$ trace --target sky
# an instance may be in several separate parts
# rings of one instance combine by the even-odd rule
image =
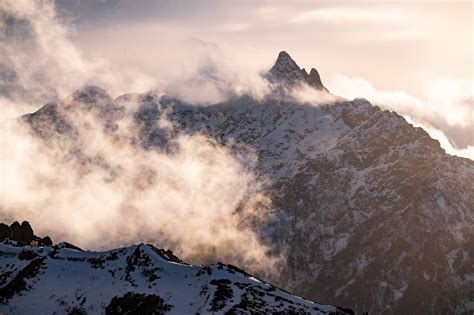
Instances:
[[[179,94],[186,88],[197,101],[214,100],[215,91],[192,83],[198,77],[237,86],[243,91],[259,86],[258,74],[265,72],[272,66],[279,51],[286,50],[300,66],[309,69],[314,66],[321,75],[322,80],[332,93],[351,99],[361,96],[384,108],[396,111],[412,123],[429,130],[431,135],[439,140],[448,153],[474,158],[473,85],[473,1],[467,1],[279,1],[235,1],[85,0],[55,0],[55,12],[50,17],[59,25],[40,24],[41,39],[53,46],[66,41],[59,49],[64,55],[53,62],[61,65],[59,73],[50,76],[69,82],[58,95],[64,97],[83,80],[77,79],[90,73],[91,64],[107,64],[107,75],[101,69],[102,83],[114,95],[145,90],[153,86],[165,86]],[[24,3],[28,8],[28,1],[20,0],[14,3]],[[45,44],[42,50],[53,50]]]
[[[107,1],[61,0],[57,3],[62,13],[78,26],[76,37],[77,42],[92,50],[118,59],[129,58],[133,55],[148,58],[160,58],[160,54],[168,50],[165,43],[194,40],[242,51],[235,53],[248,62],[269,65],[280,50],[287,50],[298,62],[307,67],[316,66],[323,75],[327,76],[334,72],[343,72],[347,75],[365,78],[381,89],[401,89],[415,95],[420,95],[423,85],[422,81],[433,78],[452,78],[471,81],[473,68],[472,1],[421,2],[417,3],[400,1],[362,2],[341,1],[271,2],[231,1],[227,2],[199,1]],[[149,49],[149,57],[143,56],[143,49]],[[104,39],[114,39],[104,46]],[[118,46],[122,47],[121,51],[115,50]]]
[[[170,44],[193,40],[231,50],[246,62],[266,66],[270,65],[275,55],[281,50],[286,50],[302,65],[307,67],[316,66],[325,78],[335,72],[341,72],[345,75],[364,78],[374,83],[376,89],[389,89],[402,90],[421,97],[424,81],[435,78],[472,80],[473,62],[472,1],[411,2],[403,1],[356,2],[352,1],[276,1],[272,2],[254,1],[122,1],[59,0],[58,5],[64,17],[78,26],[75,41],[94,52],[122,61],[139,57],[147,64],[158,58],[166,60]]]
[[[195,65],[209,58],[224,60],[230,65],[251,71],[264,71],[270,67],[279,51],[286,49],[301,67],[318,69],[324,82],[333,93],[349,98],[362,97],[408,116],[412,122],[428,129],[440,129],[447,138],[439,139],[455,149],[465,149],[460,154],[464,156],[474,155],[473,121],[473,1],[261,1],[162,1],[142,0],[134,1],[112,0],[105,1],[61,0],[56,2],[62,19],[66,24],[75,26],[70,38],[88,55],[103,58],[118,64],[136,69],[156,77],[169,79],[189,74]]]

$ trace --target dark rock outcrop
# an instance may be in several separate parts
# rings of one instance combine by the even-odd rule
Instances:
[[[19,242],[21,242],[21,234],[22,236],[21,230],[21,226],[19,222],[16,221],[12,223],[10,227],[11,230],[10,239]]]
[[[9,226],[3,223],[0,223],[0,241],[2,241],[7,238],[10,238],[11,236],[11,230]]]
[[[21,241],[26,243],[30,243],[36,238],[30,225],[29,222],[25,221],[23,221],[20,227],[21,237]]]
[[[18,245],[27,245],[48,246],[52,246],[52,241],[49,236],[43,237],[39,237],[35,235],[31,226],[28,221],[24,221],[20,224],[17,220],[9,226],[3,223],[0,223],[0,242],[9,239],[18,243]]]
[[[274,65],[270,70],[267,76],[270,82],[275,83],[281,83],[287,86],[293,86],[298,84],[305,83],[314,88],[322,91],[329,92],[322,83],[320,76],[318,72],[315,68],[312,68],[309,74],[307,73],[305,69],[300,68],[287,52],[281,50]]]
[[[170,310],[172,306],[165,303],[163,299],[159,295],[145,294],[140,294],[131,292],[127,292],[124,296],[118,297],[114,297],[111,302],[106,308],[106,314],[136,314],[159,315],[164,314]]]

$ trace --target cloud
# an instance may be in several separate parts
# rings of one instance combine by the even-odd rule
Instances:
[[[123,104],[126,113],[110,125],[105,125],[97,110],[114,102],[108,97],[95,107],[86,108],[69,96],[76,89],[86,84],[96,84],[109,90],[113,96],[153,88],[190,100],[204,103],[214,102],[233,94],[248,93],[256,97],[266,89],[266,83],[256,72],[250,73],[232,68],[232,61],[219,56],[221,51],[208,42],[190,40],[184,47],[200,48],[193,52],[194,59],[182,59],[184,66],[168,81],[166,76],[155,78],[138,68],[110,62],[85,55],[70,41],[67,27],[59,23],[53,2],[8,1],[0,3],[2,34],[7,40],[1,42],[0,48],[7,58],[5,67],[16,74],[8,87],[10,93],[2,93],[0,100],[0,136],[2,153],[0,168],[0,219],[5,220],[29,220],[39,234],[50,234],[55,241],[68,241],[89,249],[100,249],[140,242],[151,242],[160,247],[169,247],[183,258],[195,263],[220,260],[242,266],[254,272],[268,273],[281,259],[267,254],[269,248],[253,229],[255,223],[265,219],[271,208],[271,203],[262,191],[263,181],[254,176],[254,156],[236,157],[225,147],[206,136],[179,134],[167,119],[160,119],[157,126],[164,132],[175,136],[169,143],[172,150],[144,150],[139,144],[140,128],[132,118],[139,103],[135,96]],[[58,101],[59,114],[66,119],[75,133],[61,136],[49,131],[52,121],[46,121],[39,127],[47,133],[47,142],[35,137],[17,120],[18,116],[43,104],[47,101]],[[182,56],[190,56],[188,51],[171,59],[176,61]]]
[[[13,79],[9,80],[10,90],[9,96],[25,99],[32,103],[38,103],[66,97],[74,90],[86,84],[97,84],[109,89],[113,94],[126,89],[142,91],[153,87],[153,80],[142,74],[130,69],[120,69],[120,71],[104,60],[93,58],[85,58],[79,49],[72,43],[68,37],[70,29],[59,22],[53,1],[33,1],[21,0],[17,1],[7,0],[0,3],[0,33],[3,39],[0,43],[0,50],[3,56],[3,70],[12,73]]]
[[[315,88],[310,86],[306,84],[299,84],[301,85],[294,86],[291,90],[287,92],[290,96],[292,101],[314,105],[321,104],[330,104],[344,99],[337,95],[329,93],[325,91],[316,90]]]
[[[469,158],[474,160],[474,145],[469,145],[463,148],[460,148],[440,130],[435,128],[428,123],[417,120],[413,120],[410,116],[405,116],[405,119],[410,123],[417,127],[420,127],[427,131],[430,136],[435,139],[439,141],[442,148],[449,154]]]
[[[271,202],[263,192],[263,183],[252,174],[256,159],[249,155],[243,161],[231,154],[229,149],[202,135],[177,134],[169,142],[170,150],[145,150],[139,145],[141,128],[128,112],[133,109],[134,100],[128,105],[127,114],[114,122],[115,127],[109,129],[102,116],[98,116],[94,108],[85,111],[80,103],[71,100],[58,106],[57,119],[64,119],[72,127],[62,134],[56,134],[50,121],[36,118],[35,131],[49,136],[45,142],[37,137],[32,137],[28,128],[17,120],[5,119],[1,121],[1,146],[8,149],[8,154],[3,154],[1,162],[1,180],[0,217],[30,221],[39,234],[50,235],[57,241],[68,241],[88,249],[102,249],[140,242],[151,242],[160,247],[171,248],[181,257],[195,263],[201,263],[219,260],[244,266],[255,272],[270,273],[279,259],[266,254],[269,249],[253,229],[253,224],[265,219],[271,208]],[[163,117],[158,123],[164,133],[175,134],[171,123]]]
[[[400,11],[369,7],[364,8],[362,7],[355,7],[347,6],[345,7],[325,7],[300,13],[293,18],[290,22],[297,23],[301,23],[305,24],[314,22],[318,22],[334,24],[361,24],[366,26],[368,24],[384,25],[388,24],[403,25],[404,21],[406,21],[407,16]]]
[[[166,93],[177,97],[188,102],[195,104],[214,104],[228,99],[234,96],[249,95],[258,100],[263,99],[270,91],[270,86],[260,73],[261,69],[252,65],[246,65],[237,59],[229,47],[219,45],[195,39],[177,43],[176,51],[180,51],[185,47],[193,52],[192,58],[183,58],[187,61],[184,65],[183,71],[177,71],[174,75],[179,77],[170,78],[161,88]],[[175,62],[183,66],[183,62],[176,61],[173,55],[171,63]]]
[[[419,98],[402,91],[392,91],[378,90],[366,79],[349,77],[339,74],[334,74],[327,84],[329,89],[334,93],[349,99],[363,97],[383,108],[395,111],[402,115],[415,125],[423,127],[433,138],[438,140],[448,153],[474,159],[473,151],[474,147],[474,122],[473,115],[474,107],[472,102],[474,93],[474,83],[470,81],[447,79],[433,79],[425,82],[423,92],[424,98]]]

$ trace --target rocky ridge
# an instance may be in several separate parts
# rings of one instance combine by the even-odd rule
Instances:
[[[51,246],[52,244],[50,237],[39,237],[34,234],[29,222],[24,221],[20,224],[19,222],[15,221],[9,226],[3,223],[0,223],[0,242],[8,239],[17,242],[17,244],[29,245],[38,246]]]
[[[292,295],[256,278],[233,266],[220,263],[206,266],[195,266],[184,263],[171,252],[143,244],[101,252],[84,251],[65,242],[54,246],[40,246],[22,245],[18,242],[6,239],[0,245],[0,312],[7,314],[181,314],[339,314],[354,314],[351,310],[343,309],[332,306],[317,304]]]

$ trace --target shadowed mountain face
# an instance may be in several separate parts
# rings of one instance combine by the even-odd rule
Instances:
[[[0,246],[0,312],[7,314],[246,314],[354,314],[351,310],[343,309],[328,305],[317,304],[292,295],[256,278],[233,266],[220,263],[207,266],[192,266],[181,261],[170,251],[143,244],[102,252],[86,252],[67,243],[42,247],[23,245],[13,240],[4,240]]]
[[[422,128],[415,128],[394,112],[384,111],[362,99],[317,105],[301,104],[288,97],[269,96],[260,103],[246,96],[211,106],[194,106],[169,97],[146,93],[132,96],[139,108],[133,115],[137,138],[144,149],[169,149],[169,142],[180,132],[206,135],[229,147],[237,156],[254,150],[258,157],[258,176],[271,179],[266,191],[271,195],[276,214],[273,219],[254,227],[265,241],[272,244],[276,251],[286,249],[286,265],[275,281],[284,288],[310,299],[350,307],[357,312],[384,313],[459,313],[472,311],[474,279],[472,275],[472,260],[474,249],[474,161],[449,155]],[[24,118],[36,134],[48,141],[60,139],[80,151],[79,143],[80,133],[72,121],[61,115],[65,111],[86,111],[97,116],[112,137],[125,113],[123,101],[131,96],[121,96],[113,101],[101,88],[87,87],[74,94],[83,105],[71,107],[71,103],[50,104]],[[299,68],[287,53],[282,52],[267,77],[272,83],[281,83],[287,87],[303,83],[325,91],[316,70],[307,73]],[[160,126],[159,119],[168,119],[175,128],[174,133]]]

